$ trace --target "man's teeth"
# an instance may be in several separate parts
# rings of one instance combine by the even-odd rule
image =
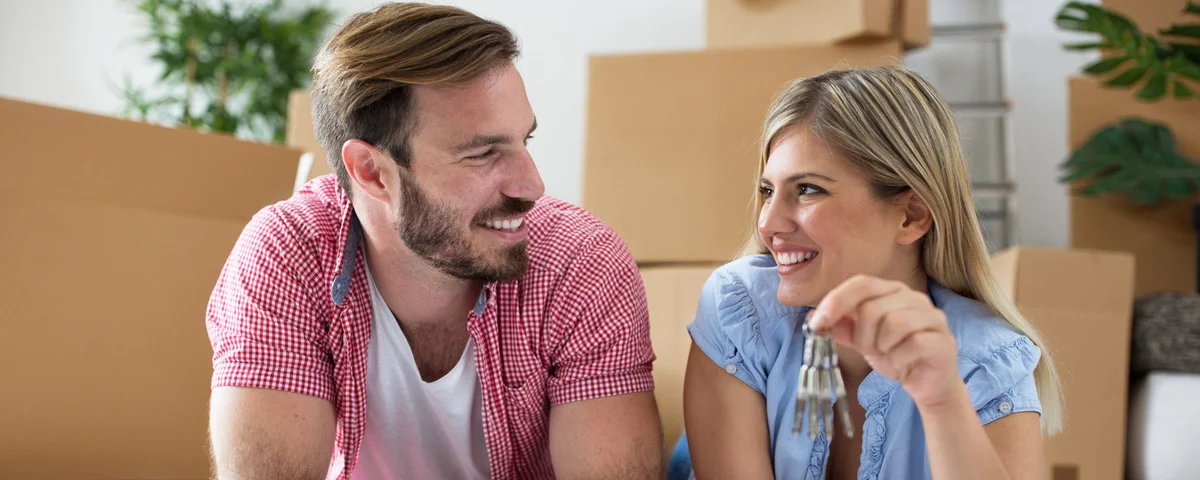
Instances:
[[[786,252],[777,254],[778,263],[782,265],[790,265],[800,263],[800,262],[809,260],[817,256],[817,252],[813,251],[803,253],[799,252]]]
[[[509,220],[497,220],[484,222],[484,226],[490,228],[499,230],[514,231],[518,229],[523,224],[523,217]]]

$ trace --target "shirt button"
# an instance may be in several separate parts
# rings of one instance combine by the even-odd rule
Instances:
[[[1011,412],[1012,410],[1012,405],[1010,402],[1004,401],[999,404],[999,411],[1006,414]]]
[[[737,366],[734,364],[728,364],[725,368],[726,373],[735,374],[737,371]]]

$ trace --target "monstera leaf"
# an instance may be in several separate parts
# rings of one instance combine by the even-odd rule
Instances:
[[[1159,100],[1171,92],[1175,98],[1195,98],[1196,81],[1200,81],[1200,23],[1184,24],[1175,24],[1158,32],[1165,40],[1144,33],[1126,17],[1098,5],[1073,1],[1067,3],[1057,15],[1056,23],[1059,28],[1069,31],[1098,34],[1101,42],[1074,43],[1063,46],[1068,50],[1103,50],[1110,54],[1084,68],[1085,73],[1106,78],[1105,85],[1111,87],[1132,87],[1141,84],[1137,98],[1148,101]],[[1196,15],[1200,22],[1200,4],[1190,0],[1183,12],[1188,15]]]
[[[1125,118],[1120,123],[1103,128],[1071,156],[1062,166],[1067,173],[1060,180],[1067,183],[1091,182],[1079,192],[1087,196],[1106,194],[1124,195],[1131,202],[1144,205],[1156,204],[1163,201],[1195,198],[1200,189],[1200,165],[1182,156],[1177,150],[1174,136],[1166,126],[1136,118]]]

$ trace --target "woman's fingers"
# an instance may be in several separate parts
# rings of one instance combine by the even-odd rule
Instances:
[[[889,294],[865,300],[859,305],[857,319],[855,323],[854,340],[855,347],[865,355],[879,356],[887,350],[881,343],[881,336],[884,330],[906,329],[909,318],[892,318],[893,314],[900,311],[915,310],[929,307],[930,303],[926,296],[906,288]],[[890,325],[890,323],[899,320],[905,321],[898,325]]]
[[[831,328],[836,324],[851,319],[857,321],[859,305],[866,300],[898,292],[909,287],[900,282],[883,280],[878,278],[863,275],[859,275],[849,279],[836,287],[825,296],[813,312],[811,326],[814,330],[825,331]]]
[[[885,314],[885,319],[879,322],[880,326],[878,334],[875,340],[876,355],[886,355],[912,335],[924,331],[946,331],[944,314],[938,310],[925,307],[917,307],[890,311]]]

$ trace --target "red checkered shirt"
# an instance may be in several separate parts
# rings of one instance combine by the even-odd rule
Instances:
[[[525,216],[529,227],[529,269],[518,281],[486,284],[479,307],[468,314],[468,331],[477,348],[476,365],[483,392],[482,406],[489,465],[494,479],[553,478],[548,441],[549,407],[567,402],[653,390],[651,370],[653,360],[644,288],[634,262],[623,242],[614,232],[583,209],[546,196]],[[267,207],[254,216],[240,236],[218,280],[207,308],[207,328],[214,353],[212,386],[234,386],[284,390],[329,400],[338,411],[337,435],[327,479],[348,479],[357,459],[366,420],[367,356],[372,313],[360,228],[349,201],[332,175],[315,179],[289,199]]]

